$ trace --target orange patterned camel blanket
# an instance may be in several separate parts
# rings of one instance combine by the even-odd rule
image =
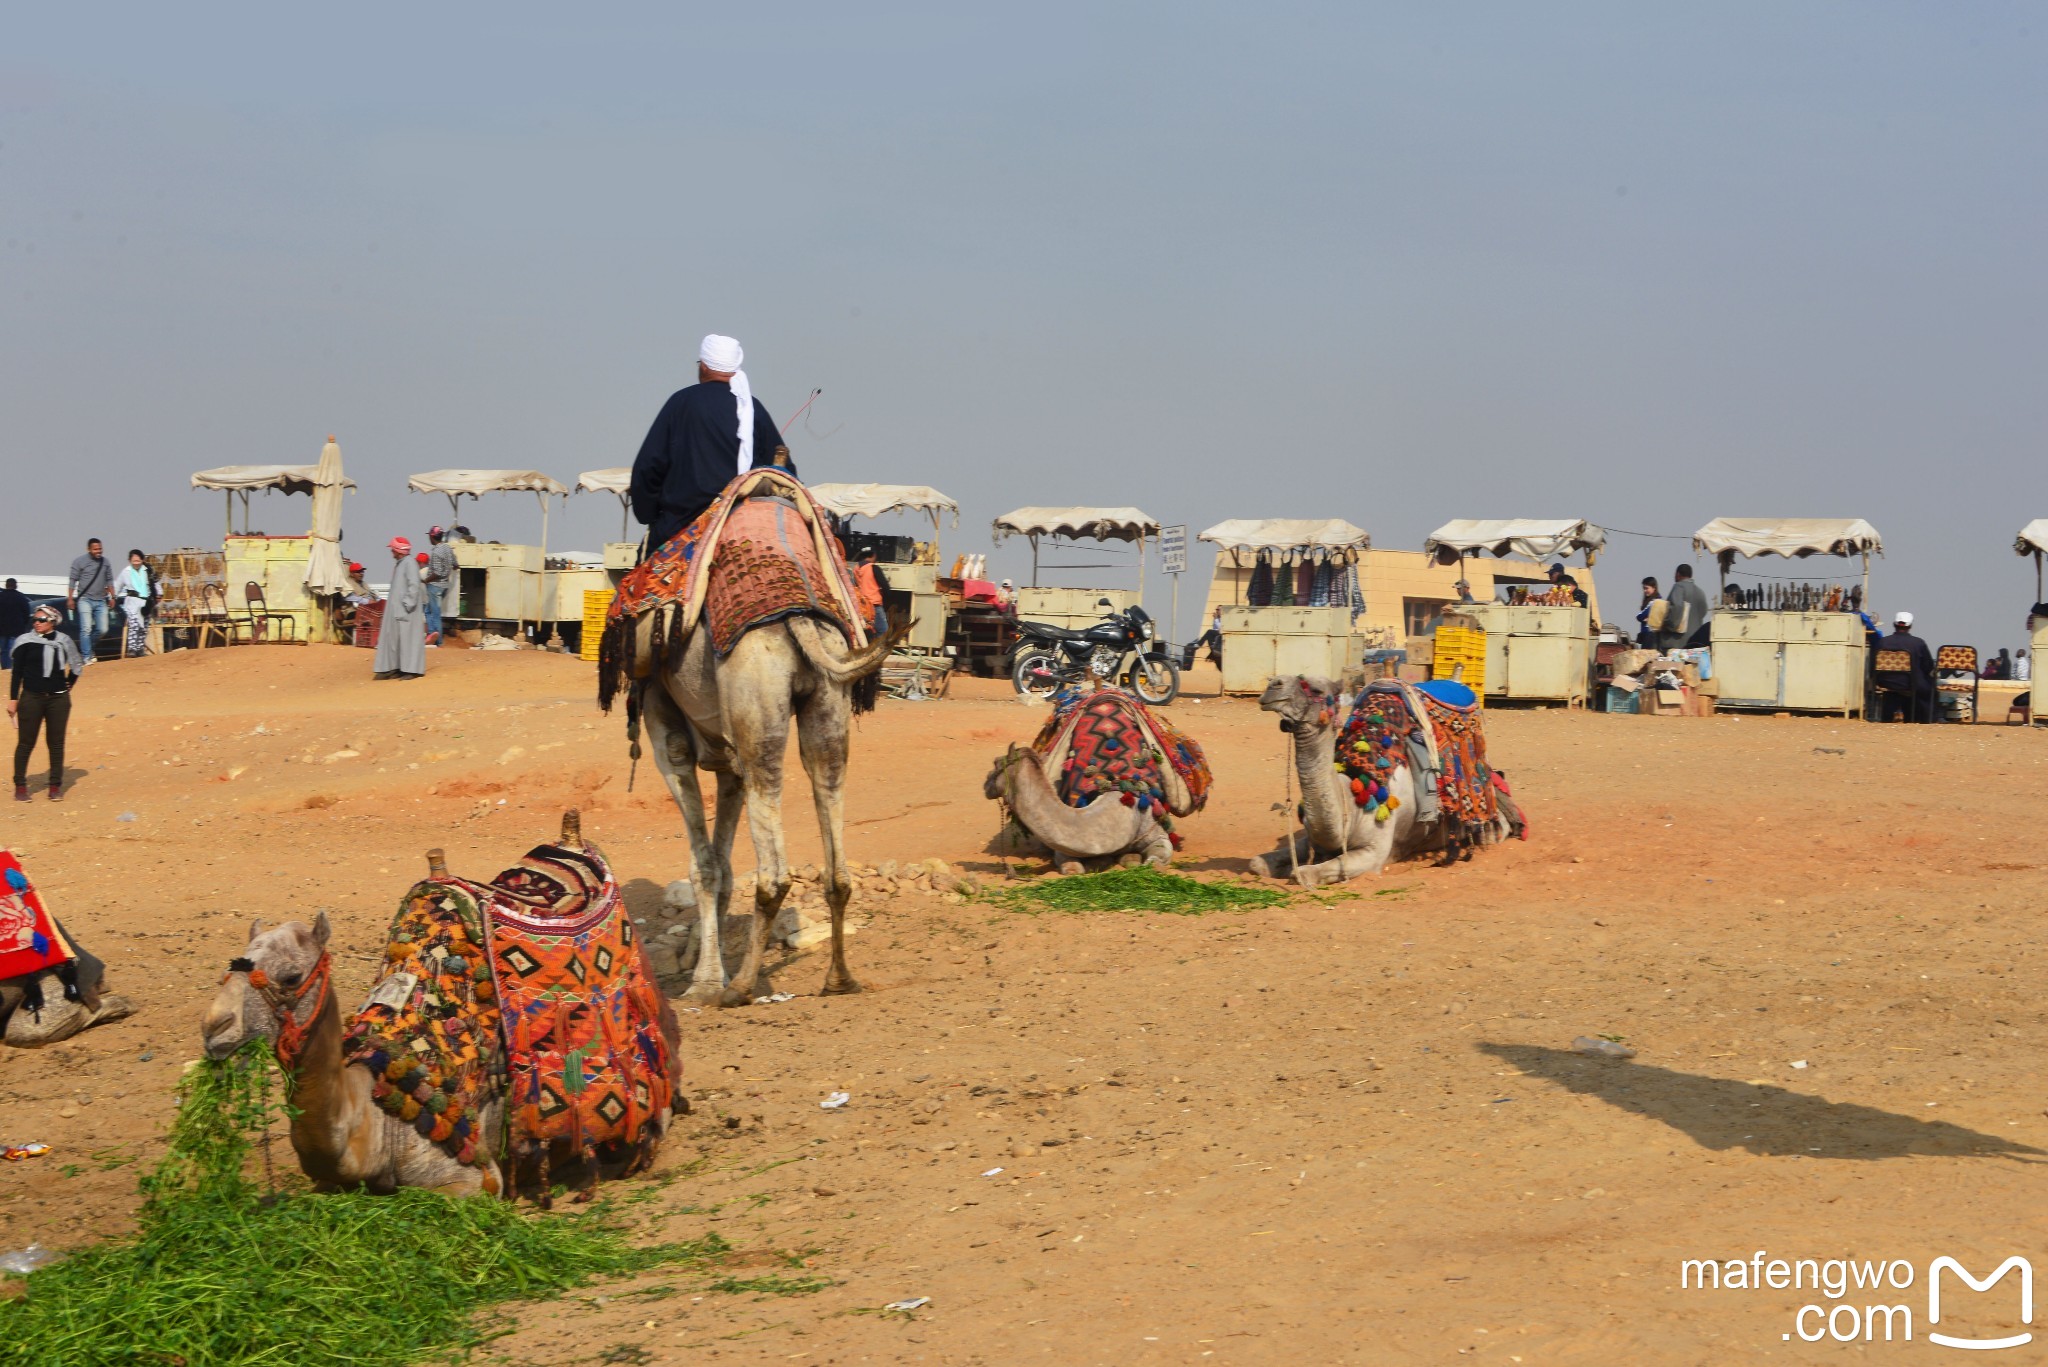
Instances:
[[[819,615],[840,628],[852,648],[864,647],[868,639],[840,542],[830,532],[826,515],[802,484],[778,468],[761,468],[734,479],[708,511],[623,577],[611,605],[599,655],[599,703],[606,711],[618,691],[650,668],[680,663],[682,648],[701,617],[709,620],[714,648],[723,657],[750,630],[794,615]],[[653,613],[652,660],[635,660],[633,649],[638,618]]]

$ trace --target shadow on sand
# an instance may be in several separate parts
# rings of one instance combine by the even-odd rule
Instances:
[[[2027,1158],[2045,1151],[1942,1121],[1897,1114],[1854,1103],[1831,1102],[1776,1086],[1708,1077],[1635,1062],[1592,1058],[1568,1050],[1537,1046],[1482,1042],[1477,1049],[1524,1072],[1680,1130],[1702,1146],[1714,1150],[1742,1149],[1760,1156],[1798,1155],[1821,1158],[1873,1160],[1911,1155]]]

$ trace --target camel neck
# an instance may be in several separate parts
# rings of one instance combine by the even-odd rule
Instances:
[[[1336,732],[1334,726],[1297,724],[1294,732],[1296,769],[1301,784],[1305,826],[1315,850],[1340,851],[1345,847],[1349,814],[1339,800],[1333,778]]]

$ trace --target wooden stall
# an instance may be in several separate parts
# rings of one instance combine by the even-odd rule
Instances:
[[[955,501],[932,487],[867,483],[824,483],[808,487],[815,500],[838,520],[851,561],[861,549],[872,549],[885,584],[884,606],[891,623],[914,622],[910,636],[902,644],[907,651],[939,655],[946,650],[951,603],[940,582],[943,575],[939,543],[941,513],[951,512],[957,528],[959,508]],[[933,528],[930,542],[917,542],[912,537],[856,533],[851,526],[854,517],[871,519],[902,512],[926,514]]]
[[[551,497],[567,497],[567,488],[546,475],[532,470],[444,469],[413,475],[407,485],[412,492],[446,495],[454,515],[459,515],[459,499],[497,492],[533,492],[539,499],[542,514],[539,545],[455,539],[449,542],[458,566],[456,606],[444,611],[444,620],[452,627],[465,625],[480,631],[502,631],[509,626],[514,634],[523,634],[529,622],[536,627],[561,620],[559,605],[548,597],[546,544]],[[582,602],[578,595],[570,621],[582,622]]]
[[[1368,640],[1353,625],[1363,605],[1355,563],[1370,546],[1369,533],[1342,519],[1271,519],[1230,519],[1202,531],[1197,539],[1217,546],[1219,569],[1227,555],[1238,599],[1215,609],[1220,624],[1222,689],[1227,694],[1257,694],[1275,677],[1296,674],[1335,680],[1361,665]]]
[[[1032,575],[1030,587],[1018,589],[1014,605],[1018,619],[1080,630],[1098,623],[1106,613],[1142,603],[1146,541],[1157,537],[1161,524],[1137,508],[1053,507],[1031,506],[1017,509],[994,520],[994,540],[999,543],[1011,535],[1025,535],[1032,547]],[[1050,539],[1046,549],[1066,549],[1081,541],[1132,543],[1136,552],[1137,589],[1041,587],[1041,539]],[[1042,567],[1060,570],[1115,568],[1105,563],[1069,563]],[[1100,606],[1103,599],[1109,600],[1111,607]]]
[[[1823,712],[1854,716],[1864,708],[1870,660],[1862,614],[1869,604],[1870,555],[1883,553],[1877,529],[1862,519],[1720,519],[1705,525],[1693,538],[1695,551],[1716,557],[1721,585],[1710,622],[1710,661],[1720,709]],[[1802,560],[1818,555],[1861,559],[1860,584],[1813,584],[1774,579],[1739,592],[1742,606],[1729,606],[1728,579],[1737,558],[1771,556]]]
[[[1511,587],[1492,599],[1457,603],[1450,609],[1471,619],[1484,634],[1482,661],[1451,660],[1448,651],[1432,665],[1436,677],[1449,677],[1448,668],[1460,668],[1465,682],[1489,700],[1554,701],[1577,707],[1587,703],[1591,684],[1592,641],[1596,625],[1591,569],[1604,545],[1603,529],[1582,519],[1460,519],[1441,526],[1424,541],[1424,552],[1441,565],[1457,564],[1461,581],[1467,556],[1517,557],[1533,562],[1582,556],[1585,604],[1547,585]]]
[[[251,621],[251,583],[257,586],[256,616],[260,619],[267,613],[290,618],[290,626],[275,622],[265,639],[312,640],[323,615],[319,604],[307,587],[315,539],[311,532],[275,535],[250,529],[252,493],[316,494],[320,486],[319,465],[237,465],[198,471],[191,476],[191,487],[225,492],[227,509],[221,577],[225,611],[232,619]],[[242,530],[235,530],[236,499],[240,498]],[[341,477],[337,488],[354,489],[354,482]]]

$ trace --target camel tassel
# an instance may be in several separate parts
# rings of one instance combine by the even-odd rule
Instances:
[[[436,879],[444,879],[448,877],[448,869],[444,849],[437,847],[426,851],[430,877]]]

